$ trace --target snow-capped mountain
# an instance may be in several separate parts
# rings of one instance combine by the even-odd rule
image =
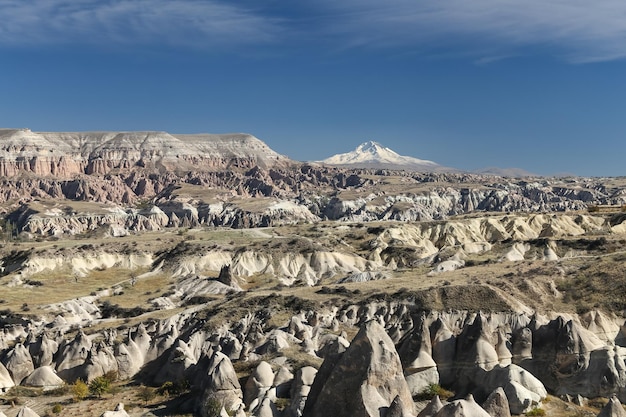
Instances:
[[[437,171],[444,167],[432,161],[424,160],[399,154],[389,148],[385,147],[378,143],[373,141],[369,141],[359,145],[354,151],[332,156],[319,162],[330,165],[357,167],[377,167],[395,169],[419,170],[430,171]]]

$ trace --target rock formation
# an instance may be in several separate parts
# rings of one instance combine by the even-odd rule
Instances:
[[[404,415],[415,415],[411,393],[403,375],[400,359],[391,340],[381,326],[373,320],[364,324],[347,349],[336,362],[329,376],[323,383],[323,387],[314,403],[306,406],[303,415],[312,417],[329,415],[340,416],[378,416],[391,405],[392,401],[398,396]]]

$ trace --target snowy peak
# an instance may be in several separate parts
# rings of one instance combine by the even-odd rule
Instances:
[[[330,165],[334,165],[358,167],[381,167],[416,170],[425,170],[430,171],[435,170],[441,166],[429,160],[424,160],[407,156],[403,156],[375,141],[369,141],[359,145],[353,152],[334,155],[320,162]]]

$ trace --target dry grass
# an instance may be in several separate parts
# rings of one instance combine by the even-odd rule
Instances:
[[[98,416],[108,410],[114,410],[119,401],[124,403],[127,413],[132,417],[139,417],[150,411],[157,409],[169,416],[191,417],[191,414],[179,413],[169,402],[168,397],[158,396],[147,404],[137,396],[140,387],[123,383],[118,383],[113,386],[114,393],[104,394],[101,399],[91,397],[82,401],[74,402],[70,395],[54,396],[47,395],[35,397],[18,397],[20,402],[13,407],[8,403],[0,406],[0,411],[4,412],[8,417],[15,417],[22,406],[26,405],[43,417],[48,411],[50,415],[54,415],[51,410],[57,404],[61,404],[62,410],[59,416],[68,417],[75,417]],[[0,399],[9,400],[9,396],[2,396]]]
[[[38,306],[56,303],[89,295],[97,291],[108,288],[124,280],[129,279],[133,271],[115,268],[111,268],[103,271],[93,271],[85,277],[78,278],[67,269],[37,273],[28,278],[28,282],[38,282],[42,285],[30,286],[5,287],[2,296],[3,302],[0,306],[16,311],[20,310],[23,304],[27,304],[33,313],[38,311]]]

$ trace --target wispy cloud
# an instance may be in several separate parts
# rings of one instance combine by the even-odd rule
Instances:
[[[597,0],[591,3],[585,0],[453,0],[422,1],[410,0],[388,0],[384,2],[368,0],[343,0],[339,2],[320,0],[326,10],[332,10],[324,25],[326,30],[345,38],[347,46],[360,47],[412,46],[418,48],[455,48],[464,53],[473,52],[480,59],[487,49],[487,56],[516,55],[521,49],[541,47],[569,61],[584,62],[612,60],[626,57],[626,2],[619,0]]]
[[[275,0],[267,3],[247,0],[0,0],[0,45],[90,44],[163,44],[210,48],[226,48],[264,44],[279,47],[318,44],[335,48],[399,48],[416,53],[430,53],[434,56],[460,55],[481,64],[527,53],[536,53],[537,48],[572,62],[588,62],[621,59],[626,57],[626,3],[622,0],[520,0],[319,0],[305,4],[288,0]]]
[[[231,3],[213,0],[9,0],[0,0],[0,45],[85,44],[160,44],[213,47],[227,47],[235,45],[264,43],[274,41],[281,31],[279,19],[261,15],[248,8],[235,6]]]

